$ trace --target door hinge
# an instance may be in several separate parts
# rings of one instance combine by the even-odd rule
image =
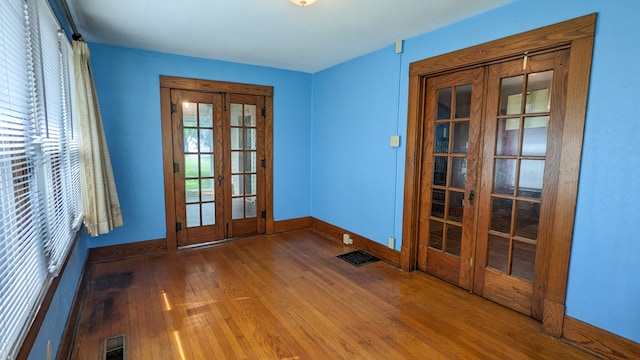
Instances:
[[[266,219],[266,210],[263,210],[261,213],[261,217],[262,219]]]
[[[266,117],[266,109],[264,106],[261,111],[262,116],[265,117]]]
[[[173,103],[171,103],[171,113],[176,113],[177,111],[177,104]]]
[[[266,159],[261,159],[261,167],[266,168]]]
[[[176,232],[178,232],[182,230],[182,226],[180,222],[176,222]]]
[[[175,162],[173,164],[173,169],[174,173],[178,173],[180,171],[179,168],[179,164]]]

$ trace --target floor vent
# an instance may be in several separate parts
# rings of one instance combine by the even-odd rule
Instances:
[[[126,360],[126,337],[124,333],[119,335],[105,339],[104,346],[105,351],[104,354],[104,360]]]

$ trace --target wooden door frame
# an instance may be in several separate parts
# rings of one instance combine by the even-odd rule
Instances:
[[[574,19],[412,63],[409,69],[409,85],[406,162],[405,174],[402,243],[400,265],[406,271],[414,270],[417,259],[419,206],[423,155],[421,150],[423,146],[425,81],[429,76],[470,68],[521,57],[526,54],[563,47],[570,47],[569,69],[563,133],[556,207],[553,215],[555,219],[549,246],[550,260],[548,264],[547,290],[544,297],[543,330],[554,336],[561,336],[564,316],[568,268],[571,247],[584,128],[595,30],[596,13]],[[466,270],[473,273],[473,265]]]
[[[241,94],[263,96],[265,100],[264,153],[266,162],[265,173],[265,186],[266,234],[273,233],[273,97],[273,87],[269,86],[255,85],[208,80],[175,77],[160,75],[161,117],[162,139],[166,222],[166,244],[169,251],[177,250],[177,238],[175,228],[175,201],[172,148],[171,99],[171,90],[180,90],[232,94]]]

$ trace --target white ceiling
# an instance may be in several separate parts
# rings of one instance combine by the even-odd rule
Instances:
[[[260,0],[254,1],[222,0],[66,0],[81,34],[89,41],[191,56],[272,67],[313,73],[392,44],[397,40],[409,38],[508,3],[513,0],[319,0],[312,6],[300,7],[287,0]]]

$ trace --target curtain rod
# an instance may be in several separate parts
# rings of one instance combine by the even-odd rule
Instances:
[[[67,4],[67,0],[58,0],[59,5],[60,4],[66,18],[70,25],[73,32],[72,37],[73,40],[83,40],[82,36],[78,31],[77,27],[71,15],[69,8]]]

